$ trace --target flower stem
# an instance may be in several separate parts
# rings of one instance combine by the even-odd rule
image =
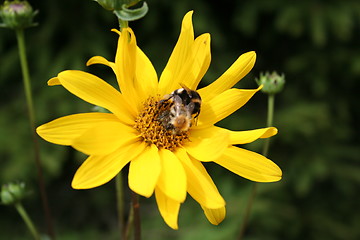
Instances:
[[[120,31],[122,31],[123,28],[127,28],[128,26],[128,21],[125,21],[119,18],[118,17]]]
[[[52,219],[49,206],[44,184],[43,175],[40,158],[40,152],[38,138],[36,134],[35,127],[35,114],[32,95],[31,87],[31,83],[26,54],[26,50],[24,37],[24,33],[23,29],[17,29],[16,32],[17,39],[19,51],[20,62],[22,71],[24,88],[25,92],[26,99],[29,118],[30,126],[32,135],[34,151],[35,159],[35,163],[37,170],[38,184],[42,201],[43,209],[47,225],[48,235],[53,239],[55,239],[53,228]]]
[[[131,192],[132,205],[134,218],[134,234],[135,240],[141,240],[141,227],[140,210],[139,197],[135,192]]]
[[[238,238],[238,240],[240,240],[243,238],[248,222],[248,221],[253,204],[254,203],[257,191],[257,186],[258,184],[254,182],[252,185],[251,194],[248,201],[243,219]],[[271,127],[273,124],[274,104],[275,95],[273,94],[268,94],[268,101],[267,122],[267,127]],[[270,138],[266,138],[263,147],[262,155],[266,157],[268,154],[270,142]]]
[[[130,208],[129,216],[127,221],[125,233],[125,237],[124,240],[128,240],[130,235],[131,230],[132,230],[134,219],[134,209],[132,208]]]
[[[118,220],[119,227],[121,238],[119,239],[126,239],[125,235],[126,237],[124,222],[124,195],[123,184],[122,175],[120,171],[116,177],[116,192],[117,202]]]
[[[252,187],[250,196],[247,204],[245,213],[243,217],[242,225],[241,226],[239,235],[238,240],[240,240],[243,238],[247,225],[250,214],[254,200],[255,200],[257,189],[257,183],[253,182],[255,183],[252,183]]]
[[[32,235],[35,240],[40,240],[40,237],[33,223],[25,210],[20,202],[19,202],[14,205],[16,209],[24,221]]]
[[[273,94],[269,94],[268,97],[268,106],[267,123],[267,127],[271,127],[273,124],[273,117],[274,109],[275,95]],[[263,150],[262,154],[266,157],[268,154],[270,142],[270,138],[266,138],[263,146]]]

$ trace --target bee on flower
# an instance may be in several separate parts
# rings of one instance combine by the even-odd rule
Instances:
[[[261,88],[246,90],[231,88],[252,69],[256,58],[255,51],[242,54],[225,73],[208,86],[198,89],[198,85],[208,69],[211,60],[210,47],[210,35],[206,33],[195,38],[192,22],[192,10],[184,16],[179,38],[167,64],[159,79],[151,62],[137,45],[135,35],[131,28],[124,28],[121,32],[114,30],[120,36],[114,63],[102,57],[96,56],[90,59],[86,65],[103,64],[112,68],[117,78],[119,90],[94,75],[81,71],[71,70],[62,72],[48,82],[49,86],[60,85],[75,95],[90,103],[108,109],[110,113],[93,112],[70,115],[56,119],[37,128],[37,132],[43,139],[56,144],[71,146],[89,156],[76,172],[71,185],[76,189],[87,189],[97,187],[110,181],[122,170],[125,165],[129,164],[128,184],[132,191],[145,197],[155,196],[160,213],[166,223],[173,229],[178,229],[178,215],[181,203],[185,201],[187,193],[201,205],[208,220],[214,224],[218,224],[225,218],[225,201],[201,162],[214,162],[243,177],[256,182],[273,182],[281,179],[282,173],[279,167],[269,159],[256,153],[233,145],[250,143],[260,138],[267,138],[277,134],[277,129],[272,127],[243,131],[232,131],[214,125],[241,107]]]

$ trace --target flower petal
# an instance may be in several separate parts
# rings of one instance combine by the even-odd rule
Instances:
[[[199,204],[208,208],[214,209],[221,208],[225,206],[225,202],[220,194],[217,189],[211,178],[204,167],[200,162],[189,157],[184,149],[178,149],[175,153],[181,161],[184,167],[185,171],[187,175],[187,189],[189,193]]]
[[[83,113],[81,114],[76,114],[63,117],[54,120],[48,123],[39,126],[36,130],[39,136],[49,142],[62,145],[71,145],[75,139],[82,135],[85,131],[101,123],[115,122],[119,121],[115,115],[108,113]]]
[[[247,150],[240,148],[234,147],[230,147],[225,151],[223,156],[214,162],[224,167],[238,175],[253,181],[260,182],[272,182],[279,181],[282,176],[282,172],[280,168],[273,162],[265,157],[257,153]]]
[[[184,202],[186,195],[187,191],[186,180],[186,174],[184,169],[179,159],[170,151],[162,148],[159,152],[161,160],[161,164],[162,170],[158,181],[157,186],[167,197],[171,198],[177,202]]]
[[[183,68],[186,63],[192,56],[191,52],[194,41],[194,34],[192,21],[192,17],[193,11],[189,11],[184,17],[182,23],[181,32],[176,45],[170,57],[168,62],[161,75],[159,83],[159,93],[162,95],[168,94],[175,89],[180,87],[179,83],[183,80],[179,77],[188,69]]]
[[[86,66],[89,66],[95,64],[102,64],[112,68],[115,73],[116,73],[115,70],[115,63],[113,62],[108,61],[108,60],[101,56],[95,56],[91,58],[87,61]]]
[[[277,134],[278,130],[274,127],[267,127],[269,128],[264,128],[252,130],[242,131],[232,131],[225,129],[223,129],[229,132],[230,139],[230,143],[231,145],[240,144],[245,144],[250,143],[260,138],[268,138],[273,136]]]
[[[191,63],[194,77],[190,76],[191,77],[187,78],[189,82],[185,82],[184,84],[191,89],[196,89],[199,83],[207,71],[209,67],[211,61],[210,42],[210,34],[206,33],[205,33],[196,38],[194,44],[193,49],[194,61],[192,62]]]
[[[89,129],[85,131],[82,135],[75,139],[71,145],[77,150],[89,155],[101,155],[108,154],[114,151],[123,145],[133,143],[138,140],[137,132],[133,128],[123,124],[119,122],[103,122],[105,123],[100,123]]]
[[[252,51],[241,55],[231,66],[228,70],[224,73],[214,82],[198,91],[204,101],[210,100],[210,99],[232,87],[246,75],[253,67],[255,63],[256,57],[256,53]]]
[[[131,190],[141,195],[146,197],[150,197],[154,191],[156,185],[161,171],[161,165],[160,158],[157,147],[152,144],[151,146],[146,148],[144,152],[135,159],[131,161],[130,165],[128,179],[129,177],[129,186]]]
[[[207,102],[203,102],[200,114],[198,120],[198,125],[193,128],[197,128],[207,127],[213,125],[219,121],[225,118],[243,106],[255,93],[261,89],[261,86],[257,89],[252,90],[234,89],[230,89],[223,92]]]
[[[134,117],[136,116],[136,112],[127,105],[122,95],[114,88],[110,85],[105,82],[101,79],[91,74],[85,72],[72,70],[67,70],[69,71],[64,71],[58,74],[58,78],[63,86],[69,91],[80,98],[92,104],[97,105],[103,107],[107,109],[113,113],[123,122],[130,125],[134,125]]]
[[[187,152],[187,153],[196,159],[200,161],[207,161],[205,162],[213,161],[220,157],[223,153],[225,149],[229,146],[229,134],[224,131],[220,131],[215,127],[208,127],[210,128],[199,129],[195,129],[191,131],[190,141],[183,145]]]
[[[161,76],[160,81],[160,90],[162,95],[169,93],[175,89],[181,87],[181,84],[186,86],[191,89],[195,89],[209,67],[211,59],[210,48],[210,34],[206,33],[201,35],[194,40],[194,37],[191,19],[192,12],[189,12],[184,18],[182,30],[177,44],[167,66]],[[184,48],[180,51],[176,51],[178,46]],[[181,45],[181,43],[185,43],[186,45]],[[178,59],[174,58],[178,56]]]
[[[140,97],[139,102],[143,102],[144,100],[150,96],[155,96],[157,92],[158,82],[157,74],[151,62],[147,57],[142,51],[140,48],[137,48],[136,55],[136,73],[135,71],[136,76],[135,89],[139,92],[138,96]]]
[[[225,217],[226,215],[226,208],[224,207],[216,209],[211,209],[201,206],[204,211],[204,213],[207,218],[213,225],[217,225],[221,223]]]
[[[59,81],[58,77],[54,77],[52,78],[49,80],[48,80],[47,84],[50,86],[61,85],[60,81]]]
[[[158,207],[160,213],[167,225],[176,230],[178,229],[178,216],[180,208],[180,203],[168,197],[157,187],[155,189],[155,194],[156,200]]]
[[[118,149],[112,153],[108,155],[95,156],[95,155],[90,156],[80,167],[76,172],[72,182],[72,187],[75,189],[87,189],[96,187],[106,183],[118,174],[125,165],[144,150],[138,142],[134,144],[125,146]]]
[[[134,107],[139,107],[138,105],[143,103],[134,100],[138,100],[138,95],[136,92],[134,82],[135,84],[136,54],[137,48],[135,35],[131,28],[123,28],[119,38],[118,43],[117,51],[115,59],[115,64],[117,79],[121,92],[127,100],[132,100],[128,102]]]

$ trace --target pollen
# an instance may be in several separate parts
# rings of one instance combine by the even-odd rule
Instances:
[[[185,142],[189,141],[188,131],[183,132],[179,134],[173,134],[173,132],[165,129],[163,125],[160,120],[161,114],[169,110],[171,104],[159,104],[159,98],[149,97],[145,102],[143,106],[143,110],[139,114],[135,121],[134,128],[138,131],[140,135],[148,144],[152,144],[156,145],[159,149],[162,148],[172,151],[181,146]]]

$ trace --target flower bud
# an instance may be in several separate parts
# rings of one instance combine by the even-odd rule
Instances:
[[[116,9],[121,8],[122,2],[121,0],[93,0],[95,1],[105,9],[109,11],[114,11]]]
[[[24,182],[20,182],[18,183],[14,183],[4,184],[2,187],[0,194],[1,203],[7,205],[11,205],[21,201],[24,198],[25,194],[25,184]]]
[[[273,73],[266,72],[265,74],[261,73],[260,72],[260,77],[255,79],[255,80],[259,86],[263,84],[263,88],[260,90],[263,92],[269,94],[275,94],[281,91],[282,91],[283,88],[285,83],[285,75],[283,74],[279,75],[276,71],[271,72]]]
[[[95,1],[105,9],[111,11],[117,10],[121,10],[124,6],[128,7],[136,5],[137,3],[141,1],[142,0],[93,0]]]
[[[0,18],[1,16],[3,22],[0,26],[15,29],[22,29],[37,25],[33,21],[34,16],[39,12],[37,11],[33,11],[33,10],[31,6],[27,1],[22,1],[17,0],[13,1],[5,1],[3,5],[0,8]]]
[[[93,0],[95,1],[99,4],[105,9],[111,11],[116,15],[119,20],[126,21],[134,21],[139,19],[145,16],[148,11],[148,7],[145,1],[142,5],[141,7],[134,7],[142,0]]]

